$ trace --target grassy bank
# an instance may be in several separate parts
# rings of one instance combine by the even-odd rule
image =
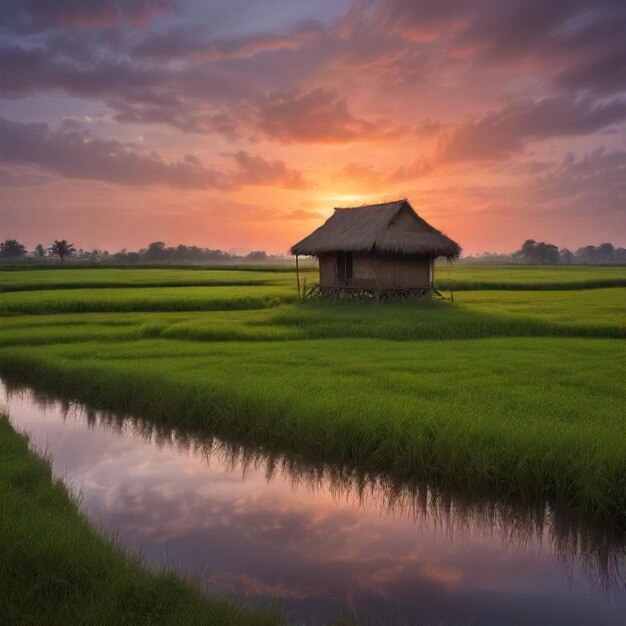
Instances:
[[[0,519],[0,621],[9,624],[182,624],[277,624],[278,616],[237,608],[225,601],[206,597],[175,573],[149,571],[139,559],[127,555],[115,544],[97,533],[81,513],[63,485],[53,478],[48,464],[28,450],[26,438],[14,432],[5,416],[0,416],[0,500],[3,504]]]

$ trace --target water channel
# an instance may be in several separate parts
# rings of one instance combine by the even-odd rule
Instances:
[[[29,434],[32,448],[51,457],[54,474],[80,495],[84,512],[101,528],[116,535],[126,549],[142,553],[149,564],[172,566],[201,581],[206,590],[224,593],[239,601],[258,603],[278,601],[294,623],[321,623],[338,616],[352,616],[370,623],[508,626],[532,624],[603,625],[626,624],[625,554],[625,536],[584,527],[546,510],[527,511],[511,504],[441,494],[422,485],[408,487],[341,469],[307,465],[213,438],[201,439],[170,431],[161,431],[146,421],[119,417],[3,384],[0,390],[0,405],[7,408],[13,427]]]

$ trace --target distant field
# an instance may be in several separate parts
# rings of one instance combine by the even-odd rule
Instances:
[[[3,294],[0,306],[0,314],[19,313],[60,313],[114,311],[160,311],[236,309],[261,308],[274,305],[284,301],[293,301],[297,299],[297,290],[278,286],[243,286],[187,287],[144,287],[133,289],[106,288],[92,289],[61,289],[11,292]]]
[[[296,274],[292,268],[282,267],[280,271],[262,268],[245,269],[234,269],[226,267],[219,269],[174,269],[170,268],[148,269],[130,268],[121,269],[25,269],[9,271],[0,271],[0,291],[46,290],[51,289],[76,289],[193,286],[243,286],[262,285],[283,286],[296,292]],[[438,265],[435,272],[436,284],[439,288],[460,290],[471,289],[572,289],[626,286],[626,266],[532,266],[524,265],[484,266],[455,264],[451,266]],[[316,283],[319,275],[315,269],[304,269],[300,271],[301,282]]]
[[[145,287],[200,286],[222,286],[283,285],[291,287],[295,291],[295,272],[289,269],[282,271],[271,271],[259,269],[249,270],[234,270],[227,268],[215,270],[195,269],[137,269],[133,268],[121,269],[33,269],[6,271],[0,271],[0,292],[60,289],[131,288]],[[309,270],[301,273],[303,278],[307,276],[317,276],[316,272]]]
[[[450,266],[444,264],[438,265],[435,272],[436,284],[440,289],[454,289],[458,290],[477,289],[578,289],[618,286],[626,286],[626,266],[550,266],[516,265],[488,266],[457,263]]]
[[[624,403],[626,288],[599,288],[603,281],[624,281],[624,267],[529,268],[457,266],[449,274],[474,290],[456,290],[454,302],[385,305],[372,302],[296,302],[295,273],[230,270],[55,270],[0,273],[0,284],[9,291],[0,295],[0,369],[25,381],[104,408],[135,413],[180,429],[208,430],[319,459],[344,462],[406,478],[422,478],[457,489],[494,492],[530,501],[555,503],[591,517],[626,525],[626,423],[623,418]],[[553,290],[532,289],[538,284],[562,286]],[[190,287],[191,275],[207,283]],[[500,285],[489,290],[474,289],[482,284]],[[447,270],[438,269],[439,280],[448,279]]]

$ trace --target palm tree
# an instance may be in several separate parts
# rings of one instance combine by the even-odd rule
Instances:
[[[55,240],[53,244],[49,247],[52,253],[58,255],[62,262],[66,256],[71,256],[76,250],[73,244],[67,242],[64,238],[63,240]]]
[[[24,246],[16,240],[12,239],[8,239],[1,243],[0,244],[0,258],[20,258],[26,254],[26,250]]]

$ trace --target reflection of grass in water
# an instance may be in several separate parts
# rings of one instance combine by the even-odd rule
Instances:
[[[530,506],[517,500],[476,495],[460,490],[451,490],[423,482],[403,482],[383,473],[363,471],[352,466],[318,462],[303,455],[287,455],[271,449],[208,436],[204,433],[170,428],[144,419],[97,411],[65,400],[60,403],[66,419],[86,420],[92,428],[103,427],[153,443],[158,446],[193,454],[210,462],[214,459],[229,471],[245,474],[247,468],[252,467],[263,472],[267,480],[281,479],[295,487],[303,487],[314,492],[320,491],[329,492],[335,500],[350,502],[355,506],[377,510],[393,518],[407,518],[420,527],[435,527],[451,539],[470,540],[473,535],[490,536],[494,534],[499,536],[505,548],[517,548],[547,540],[566,572],[579,566],[592,584],[608,592],[623,590],[626,580],[626,534],[614,527],[607,528],[571,514],[550,502],[536,503]],[[58,399],[44,392],[30,391],[43,409]],[[12,393],[19,392],[20,386],[9,389]]]
[[[206,597],[174,571],[150,571],[140,557],[126,555],[114,540],[98,535],[61,483],[54,480],[48,463],[28,450],[26,438],[12,431],[6,416],[0,416],[0,500],[3,504],[0,519],[0,578],[2,622],[9,624],[251,624],[274,624],[283,622],[274,612],[237,608],[225,600]]]

